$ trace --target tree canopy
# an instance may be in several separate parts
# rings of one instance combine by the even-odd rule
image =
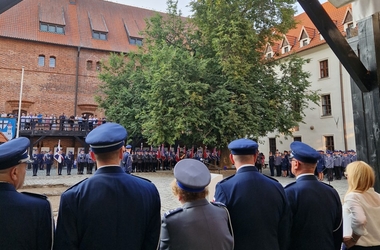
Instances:
[[[107,118],[125,126],[132,138],[145,138],[150,145],[173,144],[180,141],[184,145],[207,145],[224,147],[233,139],[245,137],[257,138],[275,130],[281,133],[290,134],[290,129],[302,121],[309,102],[316,102],[318,97],[316,92],[310,91],[309,73],[301,69],[306,60],[294,55],[278,60],[268,60],[262,55],[266,45],[282,39],[282,35],[295,26],[294,18],[293,0],[234,0],[230,1],[208,0],[195,0],[190,3],[195,14],[190,18],[183,18],[177,10],[177,2],[168,0],[168,15],[156,15],[149,19],[144,34],[144,45],[136,52],[126,54],[112,54],[105,63],[99,76],[103,83],[100,87],[97,101],[105,110]]]

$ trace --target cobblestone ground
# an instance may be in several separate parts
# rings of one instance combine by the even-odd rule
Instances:
[[[51,176],[46,176],[45,171],[40,169],[37,176],[32,176],[32,171],[28,169],[23,189],[18,191],[22,191],[26,189],[32,193],[34,189],[38,193],[44,194],[48,196],[52,203],[55,202],[59,202],[59,195],[67,188],[86,178],[90,178],[92,175],[77,175],[76,169],[72,169],[72,175],[68,176],[65,169],[63,171],[63,175],[59,176],[58,177],[56,169],[51,169]],[[136,175],[149,179],[155,184],[160,194],[162,207],[161,210],[162,214],[169,210],[180,206],[181,205],[178,200],[174,198],[171,191],[170,184],[174,177],[172,171],[166,170],[168,171],[160,171],[153,173],[136,173]],[[347,180],[343,179],[341,180],[335,180],[330,183],[338,192],[342,200],[347,189]],[[296,180],[294,178],[280,177],[274,177],[284,186]],[[235,170],[222,170],[220,171],[213,171],[213,173],[219,173],[226,177],[234,174]],[[263,169],[263,174],[269,175],[269,169]],[[58,206],[58,203],[53,205],[53,210]],[[56,217],[57,211],[53,211]],[[55,187],[64,187],[62,188],[53,188]]]

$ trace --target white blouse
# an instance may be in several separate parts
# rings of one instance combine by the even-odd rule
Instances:
[[[343,227],[347,229],[350,222],[352,231],[357,235],[361,236],[356,245],[363,246],[380,246],[380,193],[375,192],[374,188],[370,188],[370,189],[363,193],[351,192],[345,196],[344,200],[343,211],[343,219],[344,223],[348,223]],[[348,232],[348,230],[344,230],[344,236],[351,236],[351,232]]]

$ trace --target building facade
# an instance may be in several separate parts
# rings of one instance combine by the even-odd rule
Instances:
[[[303,70],[310,73],[311,90],[318,90],[320,97],[318,105],[309,102],[309,107],[304,111],[305,115],[304,122],[300,124],[292,129],[292,136],[285,136],[275,132],[269,134],[265,137],[259,139],[260,145],[260,151],[267,155],[270,152],[289,150],[291,141],[302,141],[312,146],[317,149],[326,150],[346,150],[355,149],[355,142],[350,77],[349,75],[306,14],[302,13],[294,18],[298,21],[297,27],[284,36],[283,40],[276,44],[268,45],[265,52],[265,56],[281,59],[292,53],[297,53],[297,55],[305,59],[310,59],[309,63],[304,65]],[[351,36],[355,34],[355,24],[352,18],[352,9],[350,4],[337,9],[328,2],[322,5],[344,36]]]

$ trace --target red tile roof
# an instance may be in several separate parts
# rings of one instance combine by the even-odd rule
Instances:
[[[287,38],[291,47],[289,53],[293,53],[302,51],[307,50],[326,43],[326,41],[320,38],[319,32],[313,23],[305,12],[298,15],[294,17],[297,23],[296,28],[289,31],[286,35]],[[331,18],[335,23],[344,36],[345,35],[344,28],[344,20],[346,16],[348,9],[352,10],[350,4],[339,8],[335,8],[331,3],[325,1],[322,5]],[[309,44],[305,46],[301,47],[300,42],[301,35],[303,30],[305,30],[309,38],[311,39]],[[282,40],[270,46],[278,47],[278,44],[282,44]],[[280,49],[274,49],[273,47],[273,51],[280,51]],[[282,57],[281,53],[279,53],[278,57]],[[296,40],[293,39],[296,38]]]
[[[137,49],[135,44],[130,46],[125,26],[126,26],[131,37],[142,37],[138,33],[145,28],[145,19],[155,15],[154,11],[101,0],[78,0],[74,1],[64,0],[23,0],[22,2],[0,15],[0,36],[21,39],[73,46],[78,46],[100,50],[120,52],[126,52]],[[64,25],[65,34],[58,34],[40,31],[39,26],[40,21],[53,24]],[[92,39],[91,21],[93,30],[107,32],[107,41],[102,40]]]

